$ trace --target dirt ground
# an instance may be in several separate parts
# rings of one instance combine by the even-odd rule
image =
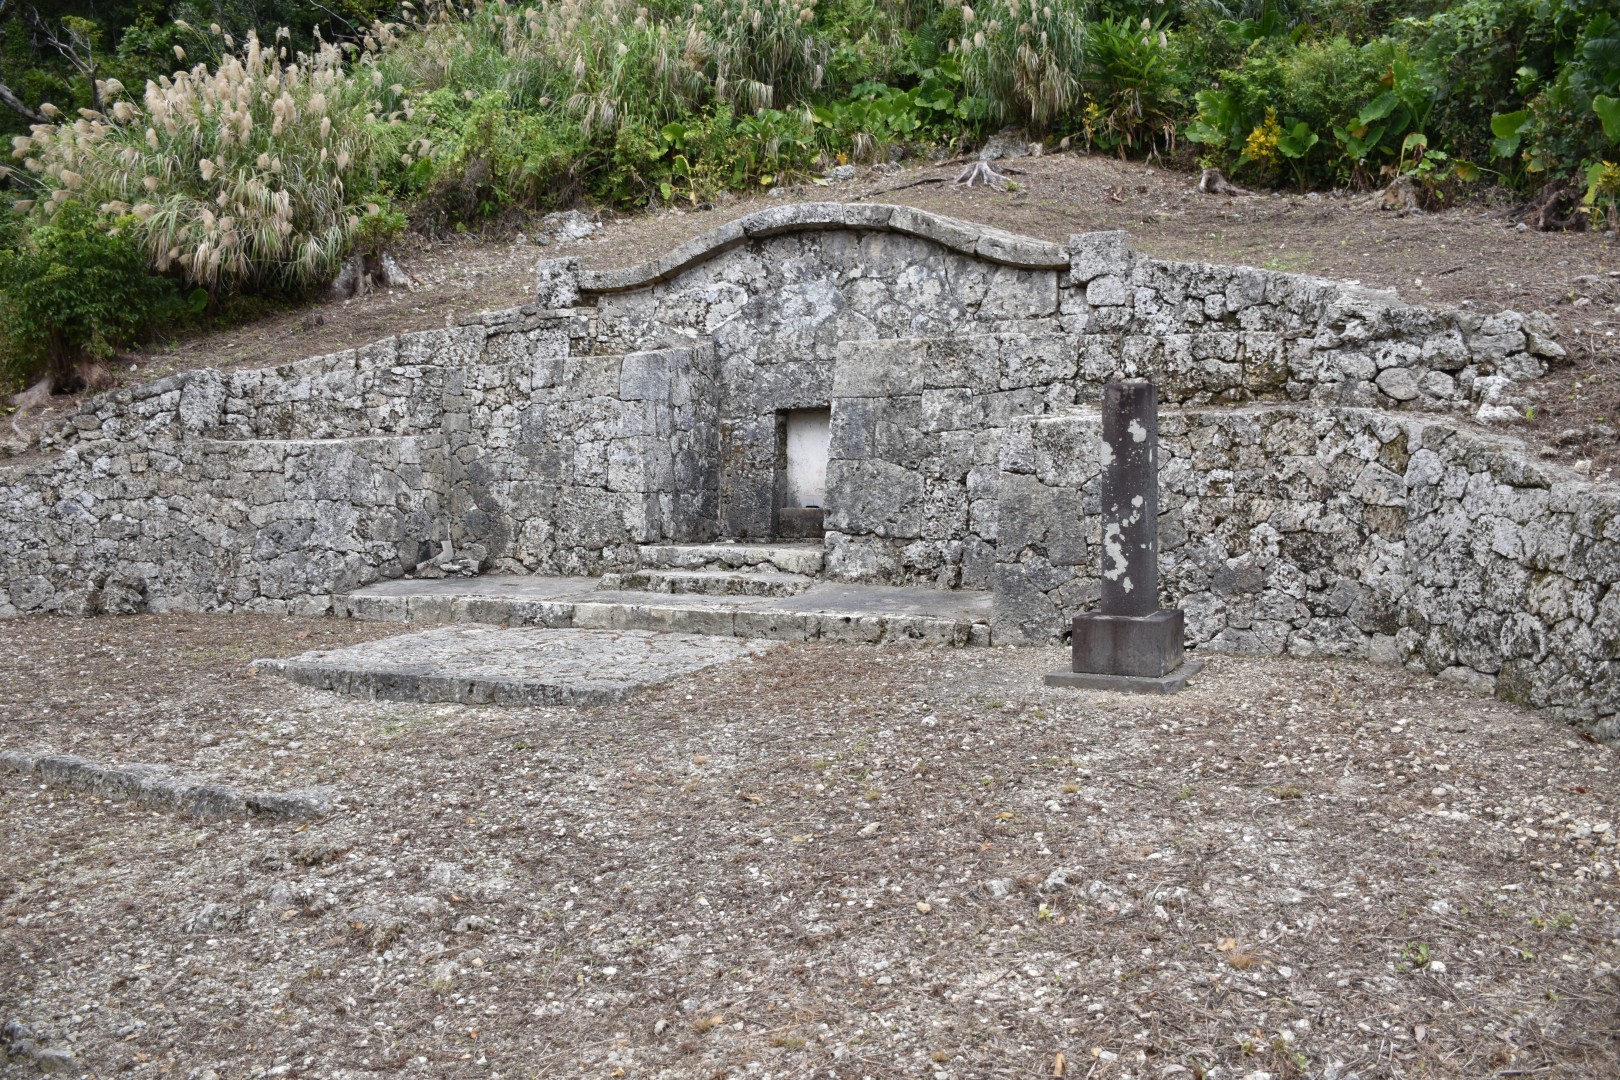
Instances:
[[[751,210],[787,201],[862,200],[902,203],[1058,242],[1079,231],[1126,229],[1138,249],[1157,257],[1237,264],[1319,275],[1398,290],[1408,301],[1492,311],[1507,307],[1553,313],[1571,360],[1533,387],[1534,417],[1519,430],[1555,459],[1597,475],[1620,466],[1620,242],[1616,234],[1550,234],[1516,230],[1498,199],[1440,213],[1404,215],[1359,208],[1349,196],[1275,194],[1235,198],[1199,194],[1195,174],[1104,157],[1064,153],[1006,163],[1017,190],[958,187],[947,182],[960,170],[953,165],[863,170],[854,182],[797,185],[773,195],[725,199],[715,206],[611,217],[596,238],[550,244],[462,235],[436,240],[413,238],[399,255],[421,286],[413,291],[382,291],[359,299],[279,310],[244,325],[166,340],[121,359],[113,373],[120,382],[135,384],[194,367],[269,366],[359,345],[391,334],[440,326],[457,315],[520,304],[532,296],[531,267],[542,256],[580,255],[592,268],[632,265]],[[75,403],[61,398],[51,411],[59,416]]]
[[[1399,670],[1355,663],[1216,658],[1185,695],[1153,700],[1043,689],[1039,675],[1063,663],[1057,649],[927,650],[794,645],[683,679],[616,706],[571,710],[398,704],[339,697],[250,675],[247,661],[396,632],[397,627],[237,615],[0,622],[0,748],[69,751],[104,763],[157,762],[234,785],[334,788],[339,809],[318,825],[199,821],[0,776],[0,1024],[19,1022],[44,1046],[71,1049],[86,1075],[206,1077],[1001,1077],[1138,1078],[1613,1077],[1620,1074],[1620,898],[1617,754],[1542,716]],[[0,1057],[0,1075],[31,1076],[32,1065]]]

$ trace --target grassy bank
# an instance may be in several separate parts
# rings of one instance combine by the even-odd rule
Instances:
[[[0,5],[0,72],[17,102],[0,265],[0,378],[22,384],[47,371],[63,388],[153,320],[127,317],[132,304],[158,315],[215,312],[239,295],[301,295],[322,285],[355,250],[382,248],[405,227],[431,232],[474,229],[585,200],[621,207],[705,201],[726,190],[760,190],[837,165],[964,148],[1008,126],[1047,143],[1215,166],[1252,186],[1379,186],[1405,176],[1426,205],[1442,205],[1483,182],[1529,193],[1563,185],[1571,225],[1612,226],[1620,177],[1620,25],[1597,0],[1397,0],[1372,6],[1340,0],[1130,3],[1009,0],[707,0],[701,3],[616,0],[402,4],[382,20],[380,5],[357,0],[335,9],[284,2],[293,24],[280,29],[188,21],[198,8],[241,14],[233,5],[153,1],[101,7],[102,20],[70,16],[32,36],[33,65],[14,31],[23,16]]]

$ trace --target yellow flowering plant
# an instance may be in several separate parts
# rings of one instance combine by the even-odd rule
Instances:
[[[1242,153],[1237,162],[1237,166],[1252,165],[1260,172],[1268,176],[1274,175],[1279,169],[1282,157],[1278,144],[1284,133],[1282,125],[1274,109],[1268,108],[1263,122],[1252,129],[1245,140]]]

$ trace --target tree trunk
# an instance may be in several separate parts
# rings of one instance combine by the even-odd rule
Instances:
[[[1198,185],[1198,190],[1203,193],[1231,196],[1244,196],[1254,194],[1251,190],[1232,183],[1226,179],[1219,169],[1211,168],[1206,168],[1201,175]]]
[[[0,82],[0,104],[4,104],[8,108],[33,123],[44,124],[49,123],[48,119],[42,114],[23,103],[8,86]]]
[[[1515,210],[1510,217],[1540,231],[1584,231],[1589,224],[1589,215],[1585,212],[1582,189],[1566,180],[1553,180],[1546,185],[1536,197]]]

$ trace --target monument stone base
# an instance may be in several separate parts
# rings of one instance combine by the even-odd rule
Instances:
[[[1046,685],[1129,693],[1170,694],[1184,689],[1189,678],[1204,666],[1202,661],[1184,659],[1184,612],[1179,609],[1160,609],[1144,616],[1124,616],[1093,612],[1075,616],[1072,625],[1072,669],[1045,675]]]
[[[1121,616],[1094,612],[1074,616],[1072,626],[1072,668],[1073,672],[1160,679],[1182,665],[1185,618],[1182,609],[1158,609],[1145,616]]]
[[[1176,693],[1185,688],[1189,679],[1206,665],[1203,660],[1187,660],[1172,671],[1160,677],[1125,676],[1063,670],[1049,673],[1043,678],[1046,685],[1073,689],[1096,690],[1123,693],[1136,693],[1166,695]]]

